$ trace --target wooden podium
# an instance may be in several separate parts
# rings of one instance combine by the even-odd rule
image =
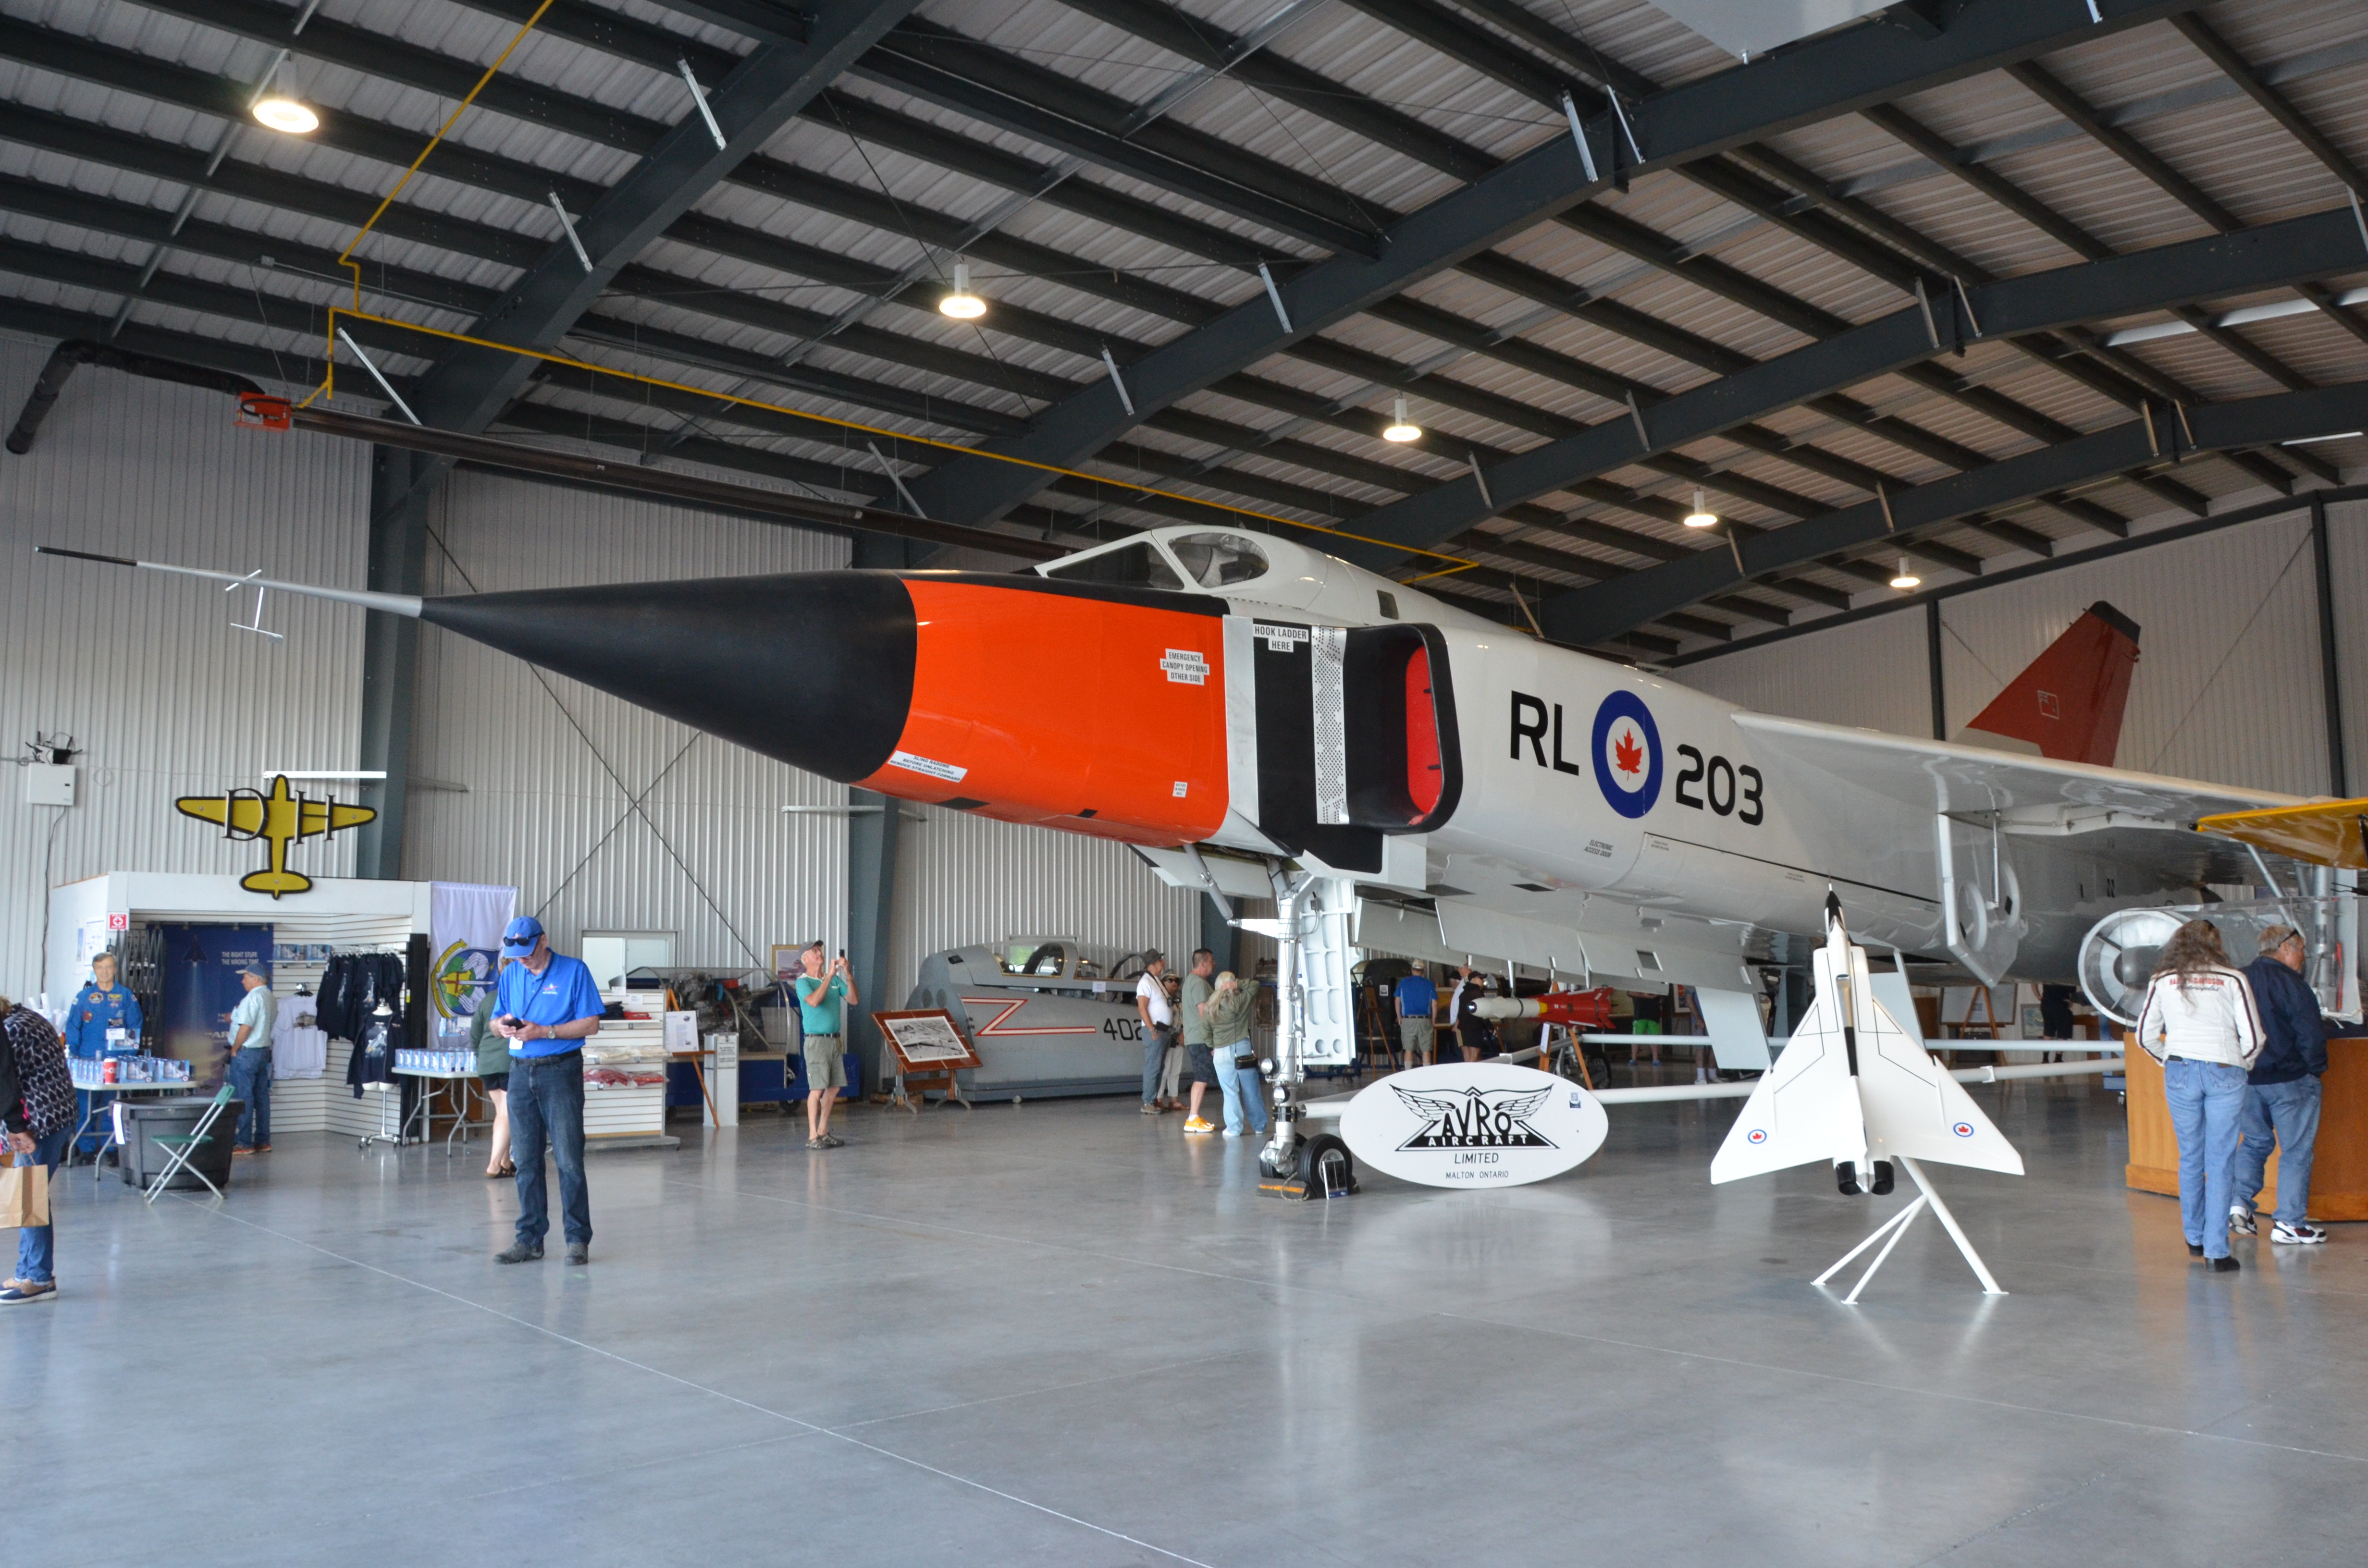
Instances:
[[[2322,1112],[2313,1164],[2309,1219],[2332,1221],[2368,1221],[2368,1039],[2347,1037],[2328,1040],[2330,1068],[2322,1079]],[[2129,1155],[2125,1181],[2131,1188],[2175,1197],[2179,1194],[2178,1147],[2165,1099],[2162,1066],[2125,1034]],[[2275,1206],[2278,1155],[2272,1152],[2257,1207],[2265,1214]]]

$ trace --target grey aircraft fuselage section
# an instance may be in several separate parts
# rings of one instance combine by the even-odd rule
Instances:
[[[1736,952],[1742,929],[1815,936],[1830,886],[1862,939],[1937,956],[1946,948],[1935,808],[1919,811],[1831,777],[1802,775],[1760,749],[1735,717],[1745,710],[1668,679],[1498,628],[1479,631],[1468,621],[1442,628],[1463,765],[1463,795],[1450,820],[1426,836],[1435,878],[1498,911],[1590,934],[1636,928],[1639,917],[1693,931],[1695,943]],[[2153,899],[2174,886],[2130,868],[2102,878],[2058,847],[1982,833],[1972,880],[1994,895],[2001,880],[2023,934],[2011,970],[2021,977],[2069,978],[2082,934],[2108,910]],[[1242,604],[1236,613],[1273,613],[1267,607]]]
[[[1142,1028],[1134,994],[1137,971],[1119,980],[1101,977],[1110,965],[1094,961],[1084,945],[1071,939],[1019,937],[997,946],[981,944],[949,949],[924,959],[907,1008],[942,1007],[962,1020],[983,1065],[962,1076],[972,1095],[1036,1097],[1118,1093],[1139,1089],[1143,1074]]]

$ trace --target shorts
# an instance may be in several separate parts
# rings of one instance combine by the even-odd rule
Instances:
[[[1435,1046],[1435,1028],[1432,1019],[1421,1017],[1401,1017],[1400,1024],[1402,1050],[1406,1056],[1429,1059],[1433,1056]]]
[[[1212,1048],[1204,1042],[1193,1042],[1186,1047],[1188,1061],[1187,1082],[1213,1086],[1217,1084],[1215,1074]]]
[[[803,1052],[808,1092],[813,1093],[833,1088],[843,1089],[848,1085],[843,1055],[843,1038],[838,1035],[809,1035],[803,1039]]]
[[[509,1074],[506,1071],[498,1074],[481,1075],[481,1087],[487,1092],[507,1092]]]

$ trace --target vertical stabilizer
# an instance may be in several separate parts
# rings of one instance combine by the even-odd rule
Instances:
[[[1984,709],[1956,738],[1963,743],[2068,761],[2113,767],[2133,672],[2138,656],[2139,625],[2101,599],[2089,608]]]

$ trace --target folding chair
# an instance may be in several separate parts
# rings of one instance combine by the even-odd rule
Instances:
[[[149,1134],[151,1141],[170,1152],[167,1160],[149,1188],[144,1200],[151,1205],[176,1173],[185,1169],[198,1178],[218,1199],[225,1195],[204,1173],[190,1163],[195,1152],[213,1140],[213,1127],[234,1097],[233,1086],[225,1083],[188,1136]]]

